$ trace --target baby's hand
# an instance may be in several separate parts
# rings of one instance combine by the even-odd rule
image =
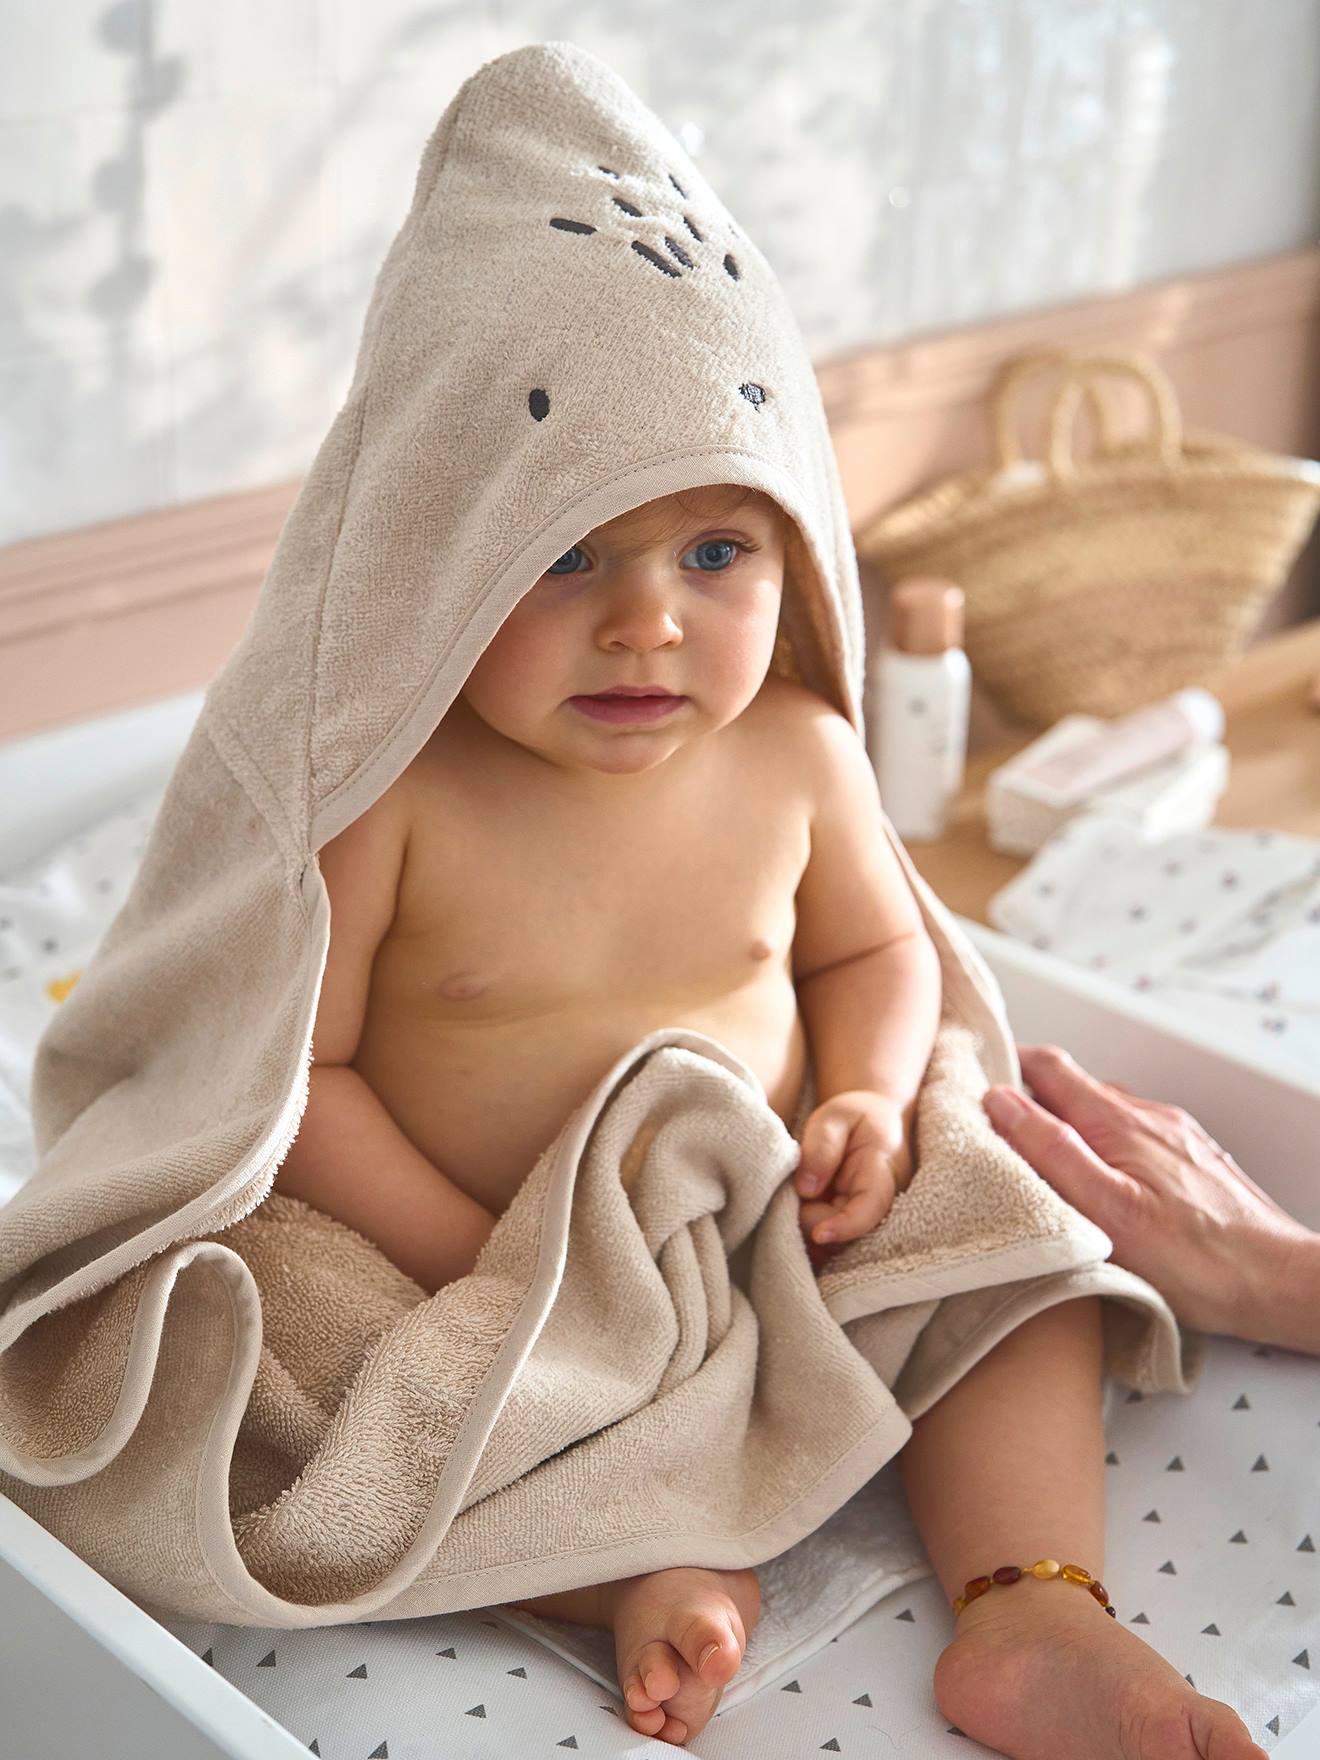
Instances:
[[[892,1097],[867,1090],[850,1090],[832,1097],[814,1109],[805,1122],[801,1135],[802,1156],[793,1181],[803,1201],[800,1219],[810,1247],[851,1241],[871,1231],[887,1214],[898,1191],[908,1183],[912,1168],[902,1109]]]

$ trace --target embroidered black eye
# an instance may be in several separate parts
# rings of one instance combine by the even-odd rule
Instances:
[[[754,383],[749,382],[739,385],[739,391],[749,402],[758,407],[765,401],[765,392],[763,387]]]
[[[735,542],[727,540],[706,540],[687,553],[683,560],[687,562],[687,556],[697,556],[705,559],[696,565],[708,572],[716,572],[724,570],[736,557],[739,547]]]
[[[630,243],[632,249],[663,272],[667,276],[674,278],[679,278],[680,271],[673,268],[650,246],[640,240],[634,240]]]
[[[559,557],[546,572],[550,574],[568,574],[579,572],[578,565],[578,560],[585,557],[585,553],[581,550],[580,546],[575,545]]]
[[[537,388],[530,392],[528,398],[529,411],[533,418],[539,422],[548,414],[550,407],[550,402],[547,392],[543,389]]]
[[[723,266],[732,279],[736,280],[740,279],[740,273],[738,265],[735,258],[730,254],[726,254],[723,260]]]

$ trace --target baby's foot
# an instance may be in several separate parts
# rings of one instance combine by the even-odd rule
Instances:
[[[760,1614],[760,1590],[754,1569],[724,1571],[694,1567],[676,1567],[600,1585],[601,1605],[614,1631],[618,1677],[630,1724],[639,1733],[680,1745],[699,1733],[713,1715],[723,1690],[741,1664],[748,1637]]]
[[[993,1589],[968,1606],[958,1620],[956,1636],[940,1656],[933,1676],[938,1708],[964,1733],[1016,1760],[1156,1760],[1267,1760],[1231,1707],[1204,1696],[1135,1633],[1119,1624],[1083,1588],[1026,1579],[1009,1587]]]

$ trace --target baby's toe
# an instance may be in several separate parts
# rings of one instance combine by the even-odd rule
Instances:
[[[675,1651],[664,1640],[652,1640],[641,1645],[630,1665],[630,1689],[624,1693],[630,1705],[638,1709],[647,1709],[671,1697],[678,1689],[680,1678]]]
[[[1266,1752],[1252,1738],[1238,1714],[1224,1702],[1201,1696],[1195,1701],[1192,1712],[1193,1733],[1198,1752],[1206,1760],[1267,1760]]]
[[[658,1737],[669,1719],[665,1710],[660,1705],[643,1710],[635,1709],[630,1699],[625,1694],[625,1699],[628,1706],[627,1714],[629,1723],[637,1732],[650,1737]]]
[[[701,1682],[711,1687],[724,1687],[737,1672],[742,1662],[743,1644],[727,1616],[722,1614],[704,1615],[694,1617],[675,1641],[675,1646]]]

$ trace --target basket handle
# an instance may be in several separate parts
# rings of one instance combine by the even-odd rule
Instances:
[[[1000,471],[1023,461],[1023,454],[1017,442],[1018,413],[1014,407],[1019,388],[1047,368],[1060,369],[1066,374],[1085,365],[1087,357],[1063,348],[1037,350],[1014,358],[1000,371],[993,388],[990,416],[993,441]],[[1113,429],[1107,407],[1097,385],[1087,380],[1084,385],[1103,450],[1113,444]]]
[[[1156,429],[1154,448],[1165,468],[1175,469],[1182,455],[1183,427],[1176,392],[1166,374],[1151,357],[1134,352],[1117,352],[1076,358],[1056,390],[1049,417],[1048,468],[1056,481],[1075,478],[1077,467],[1070,448],[1077,402],[1084,393],[1092,400],[1092,408],[1096,407],[1096,376],[1107,372],[1131,378],[1147,393],[1155,417]],[[1102,426],[1101,441],[1105,450],[1112,447],[1112,439]]]

